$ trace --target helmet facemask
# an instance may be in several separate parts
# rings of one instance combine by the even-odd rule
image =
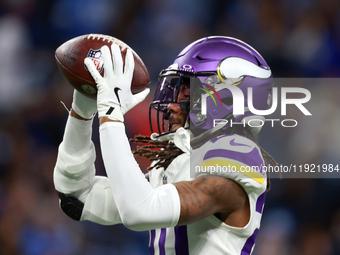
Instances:
[[[168,108],[169,104],[178,104],[185,117],[181,126],[188,129],[190,125],[188,117],[190,109],[194,107],[196,97],[195,96],[200,88],[204,88],[201,82],[209,77],[214,77],[214,79],[218,79],[216,73],[212,72],[206,72],[198,74],[194,73],[175,70],[163,70],[160,75],[159,83],[153,101],[150,105],[149,110],[149,119],[151,131],[152,133],[156,132],[162,136],[173,132],[170,117],[171,119],[171,114]],[[183,87],[189,89],[189,96],[187,95],[183,99]],[[198,79],[197,75],[201,75]]]
[[[173,120],[169,119],[171,118],[171,113],[169,109],[169,104],[176,104],[180,107],[181,113],[184,117],[183,123],[180,124],[184,127],[188,125],[186,125],[187,116],[189,111],[190,95],[190,78],[182,75],[177,75],[176,74],[172,75],[160,76],[160,80],[154,97],[154,101],[150,104],[149,111],[149,119],[151,131],[152,133],[156,132],[160,135],[164,135],[175,131],[172,130]]]

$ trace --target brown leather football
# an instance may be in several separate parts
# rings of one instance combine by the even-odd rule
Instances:
[[[103,75],[104,71],[101,49],[102,46],[106,45],[110,47],[112,43],[118,44],[120,47],[124,64],[125,60],[126,51],[129,46],[120,40],[111,36],[99,34],[89,34],[73,38],[67,41],[57,48],[55,55],[56,61],[60,71],[70,84],[81,93],[91,98],[96,99],[97,95],[97,90],[96,85],[91,75],[88,71],[84,64],[84,59],[89,56],[93,61],[99,72]],[[131,87],[132,94],[135,94],[145,89],[149,85],[150,81],[148,71],[145,65],[137,53],[132,50],[134,58],[135,65]]]

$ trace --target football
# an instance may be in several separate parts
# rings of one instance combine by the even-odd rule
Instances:
[[[94,80],[84,64],[84,59],[87,57],[91,58],[100,73],[103,77],[104,72],[101,48],[102,46],[106,45],[110,48],[111,44],[114,43],[120,47],[124,64],[125,64],[125,57],[127,49],[130,47],[119,39],[109,36],[100,34],[87,34],[68,40],[56,49],[55,56],[58,67],[62,74],[73,87],[83,94],[91,98],[96,99],[97,95],[97,88]],[[132,93],[135,94],[145,89],[149,85],[150,81],[148,71],[145,65],[137,53],[132,50],[135,64],[131,88]]]

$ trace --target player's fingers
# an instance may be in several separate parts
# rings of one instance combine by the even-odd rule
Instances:
[[[104,76],[108,77],[112,75],[113,73],[113,67],[111,55],[108,46],[105,45],[101,47],[102,56],[104,64]]]
[[[151,89],[147,88],[146,89],[141,92],[140,92],[137,94],[133,95],[133,98],[131,102],[127,103],[126,111],[128,111],[134,107],[138,104],[142,102],[146,97],[149,94],[150,90]]]
[[[124,74],[132,80],[132,78],[134,70],[134,64],[135,66],[133,54],[131,49],[127,49],[125,60],[125,63]]]
[[[136,99],[137,104],[143,101],[147,96],[150,92],[150,90],[151,89],[147,88],[142,91],[134,95],[135,101]]]
[[[98,71],[92,60],[89,58],[85,58],[84,60],[84,64],[85,64],[88,70],[95,81],[97,84],[102,78],[102,77]]]
[[[114,66],[114,74],[122,74],[123,72],[123,62],[121,54],[120,47],[116,44],[113,43],[111,46],[112,55]]]

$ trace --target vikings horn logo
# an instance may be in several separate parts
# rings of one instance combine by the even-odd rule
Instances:
[[[271,75],[271,70],[264,67],[264,68],[244,59],[236,57],[229,57],[220,61],[220,62],[217,67],[217,73],[221,81],[223,82],[227,79],[243,78],[245,76],[249,76],[264,79],[269,78]]]
[[[234,100],[234,113],[244,114],[244,105],[243,107],[244,96],[241,90],[237,86],[241,84],[245,76],[248,76],[263,79],[269,78],[272,74],[270,69],[263,68],[247,60],[241,58],[235,57],[229,57],[220,61],[217,67],[217,72],[218,76],[222,83],[215,87],[215,89],[210,87],[205,84],[213,93],[212,93],[207,90],[203,89],[206,93],[201,95],[201,113],[204,117],[207,113],[207,98],[210,96],[213,100],[216,106],[218,105],[213,96],[214,94],[219,99],[221,106],[222,104],[219,94],[217,93],[223,89],[229,89],[232,93],[234,99],[240,99],[238,100]]]

